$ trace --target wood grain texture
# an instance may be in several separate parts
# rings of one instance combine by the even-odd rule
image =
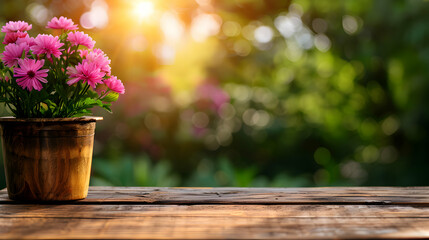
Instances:
[[[90,187],[90,191],[87,198],[73,204],[91,204],[124,203],[169,204],[310,204],[314,203],[319,204],[382,204],[387,205],[410,204],[429,205],[429,187],[333,187],[311,188],[190,188],[136,187]],[[6,190],[0,191],[0,203],[13,202],[7,198]]]
[[[2,138],[3,156],[8,194],[11,199],[32,201],[36,200],[43,201],[51,201],[72,200],[85,198],[87,194],[91,167],[95,125],[95,121],[81,118],[76,118],[60,122],[43,119],[34,119],[18,121],[0,121]]]
[[[374,206],[352,205],[341,206],[329,205],[320,205],[302,206],[290,205],[286,206],[278,205],[194,205],[190,206],[180,205],[17,205],[11,206],[0,207],[0,239],[20,238],[43,239],[62,238],[71,239],[174,239],[311,239],[402,238],[422,238],[429,237],[429,207],[420,208],[403,206],[388,206],[378,205]]]
[[[318,188],[156,188],[90,187],[88,198],[83,200],[58,203],[31,204],[8,200],[5,189],[0,191],[0,239],[184,239],[386,239],[408,239],[429,238],[429,187],[356,187],[350,188],[340,187]]]

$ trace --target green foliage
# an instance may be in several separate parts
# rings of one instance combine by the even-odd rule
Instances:
[[[91,185],[96,186],[149,186],[172,187],[178,186],[201,187],[223,187],[227,186],[250,187],[300,187],[312,185],[305,177],[290,177],[287,173],[283,173],[271,179],[261,176],[256,175],[256,169],[251,167],[243,169],[236,168],[226,159],[220,159],[216,161],[205,159],[201,161],[195,170],[192,175],[180,179],[177,175],[173,174],[170,164],[166,161],[161,161],[154,163],[146,156],[126,156],[119,161],[95,158],[93,162],[93,167],[94,171],[91,177]]]
[[[145,156],[136,157],[126,156],[119,161],[108,161],[105,159],[94,159],[93,162],[94,173],[91,179],[91,185],[106,186],[178,186],[179,180],[177,176],[171,174],[171,169],[168,163],[164,161],[154,164]]]
[[[203,159],[199,164],[191,176],[186,180],[184,185],[192,187],[206,186],[207,187],[225,187],[229,186],[246,187],[303,187],[312,185],[305,176],[296,177],[290,176],[288,173],[284,172],[273,177],[269,178],[257,174],[258,172],[255,167],[241,168],[237,168],[232,165],[230,160],[222,158],[215,161],[207,159]]]
[[[213,14],[217,14],[222,20],[219,33],[203,42],[187,41],[177,49],[174,62],[164,65],[156,54],[164,34],[158,24],[152,22],[138,30],[133,24],[132,31],[147,38],[144,52],[134,52],[130,46],[120,45],[122,40],[114,38],[114,44],[104,40],[105,33],[129,36],[124,24],[113,17],[109,21],[113,26],[100,31],[99,42],[109,46],[121,61],[116,61],[116,66],[129,81],[130,90],[114,108],[116,114],[97,124],[96,146],[100,146],[94,161],[94,178],[111,185],[228,186],[274,186],[385,185],[428,185],[429,112],[427,108],[429,86],[429,32],[427,27],[429,6],[428,1],[350,0],[239,1],[213,1]],[[195,82],[215,86],[217,96],[226,93],[230,99],[223,105],[217,106],[207,93],[203,95]],[[179,17],[188,32],[198,7],[180,7]],[[268,27],[274,33],[268,44],[256,41],[254,30],[261,26]],[[290,36],[280,30],[279,22],[282,18],[298,25]],[[145,160],[119,159],[123,156],[140,156],[147,153]],[[180,95],[170,89],[182,83]],[[176,4],[168,2],[169,9],[174,9]],[[164,170],[154,170],[165,164]],[[158,183],[163,178],[169,183]],[[139,164],[142,170],[134,171]],[[167,180],[174,175],[175,181]]]
[[[125,100],[114,120],[124,123],[125,134],[120,137],[104,132],[108,136],[117,140],[106,144],[104,150],[120,143],[122,152],[147,152],[155,162],[158,158],[167,159],[185,186],[270,186],[387,185],[425,185],[429,180],[426,171],[429,167],[426,148],[429,143],[429,116],[426,105],[429,88],[429,46],[427,42],[429,34],[426,28],[428,3],[420,1],[348,1],[291,1],[290,6],[273,6],[266,2],[247,1],[245,13],[229,1],[216,1],[216,9],[225,24],[217,37],[218,44],[213,56],[200,63],[205,68],[210,79],[215,79],[218,87],[230,96],[229,103],[218,109],[209,106],[210,99],[198,99],[198,90],[190,91],[191,101],[185,105],[166,100],[169,111],[160,111],[155,104],[144,105],[145,112],[135,113],[130,119],[127,114],[135,105]],[[248,28],[252,31],[262,25],[271,28],[275,34],[268,44],[257,43],[253,35],[246,35]],[[290,37],[284,37],[278,27],[279,17],[290,18],[301,27]],[[152,103],[149,94],[158,94],[157,89],[150,89],[144,94],[129,96],[133,103]],[[180,62],[199,54],[188,48],[184,57],[176,60]],[[229,34],[226,23],[239,28],[241,32]],[[177,81],[185,80],[185,71],[180,67]],[[149,81],[140,85],[136,84],[136,90],[151,85]],[[203,129],[198,129],[200,116],[206,124]],[[312,39],[309,47],[301,42],[305,38]],[[150,66],[163,71],[164,66]]]
[[[114,102],[118,100],[119,94],[115,92],[112,92],[108,93],[105,97],[101,98],[102,101],[107,102]]]

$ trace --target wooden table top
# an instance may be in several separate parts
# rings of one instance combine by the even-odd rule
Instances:
[[[21,238],[34,239],[163,239],[167,238],[182,239],[308,239],[388,238],[392,239],[429,238],[429,187],[350,187],[306,188],[196,188],[90,187],[88,198],[84,200],[61,203],[32,204],[8,200],[6,189],[0,190],[0,239],[17,239]]]

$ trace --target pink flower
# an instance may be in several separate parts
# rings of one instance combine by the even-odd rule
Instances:
[[[2,43],[6,45],[7,44],[11,43],[15,43],[19,38],[23,38],[27,36],[28,34],[25,32],[7,32],[5,36],[4,41]]]
[[[93,63],[99,68],[100,68],[102,72],[107,73],[105,74],[110,75],[111,71],[111,69],[109,65],[111,61],[104,52],[100,49],[93,49],[93,51],[86,54],[86,61]]]
[[[109,88],[113,91],[118,93],[123,94],[125,93],[125,88],[122,82],[115,76],[111,76],[109,79],[105,79],[104,82],[108,87]]]
[[[32,50],[34,54],[46,54],[49,60],[50,59],[52,55],[57,58],[62,54],[61,51],[60,46],[61,48],[64,44],[59,41],[58,36],[54,37],[52,35],[40,34],[34,39],[35,45],[31,46],[31,50]]]
[[[44,64],[44,60],[24,59],[20,59],[19,64],[20,68],[14,68],[14,77],[18,77],[17,82],[18,85],[25,89],[27,88],[31,92],[33,88],[39,91],[43,88],[40,82],[47,83],[46,77],[48,76],[47,72],[50,70],[46,69],[41,69]]]
[[[18,44],[24,43],[26,44],[30,47],[34,45],[35,45],[35,41],[33,37],[29,37],[28,35],[24,36],[26,37],[18,38],[15,43]]]
[[[15,44],[11,43],[6,46],[4,51],[2,55],[2,60],[5,65],[9,67],[13,67],[18,65],[18,60],[21,59],[23,52],[23,51],[27,50],[28,52],[28,46],[24,43],[17,45],[19,44]],[[26,57],[27,56],[27,52],[23,55]]]
[[[57,29],[72,30],[76,30],[78,29],[77,25],[74,25],[74,23],[72,20],[62,16],[58,19],[57,17],[52,18],[48,23],[46,27],[46,28]]]
[[[97,83],[103,84],[102,79],[104,75],[104,73],[100,72],[100,68],[98,68],[94,63],[90,63],[85,61],[83,63],[79,63],[76,67],[68,67],[67,70],[67,74],[69,75],[71,79],[66,84],[70,85],[74,84],[80,80],[84,81],[82,82],[87,82],[91,87],[95,89]]]
[[[27,23],[23,21],[19,21],[13,22],[15,21],[9,21],[6,25],[2,27],[1,32],[9,33],[16,32],[24,32],[30,30],[32,27],[32,25]]]
[[[86,58],[86,57],[88,54],[88,50],[83,50],[79,49],[78,51],[81,58]]]
[[[197,98],[199,101],[201,106],[204,107],[208,107],[216,109],[214,110],[219,110],[221,106],[225,103],[227,103],[230,99],[229,95],[225,91],[220,88],[216,82],[205,81],[202,84],[197,87],[196,92]]]
[[[67,40],[69,40],[71,42],[73,46],[82,45],[87,47],[90,49],[92,49],[94,47],[95,41],[93,41],[91,37],[86,34],[85,34],[82,32],[70,32],[68,35]]]

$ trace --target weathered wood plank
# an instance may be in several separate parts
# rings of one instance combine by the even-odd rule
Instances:
[[[270,218],[274,217],[299,218],[345,218],[349,217],[354,218],[429,218],[429,207],[400,205],[396,206],[386,205],[320,205],[316,204],[308,205],[213,205],[209,204],[203,205],[135,205],[131,204],[111,205],[59,205],[37,204],[10,204],[6,205],[0,205],[0,218],[87,218],[94,219],[136,217],[159,217],[163,216],[178,217],[184,216],[189,217],[229,217]]]
[[[37,204],[9,201],[5,190],[0,191],[0,239],[51,239],[55,238],[78,239],[140,239],[144,238],[157,239],[171,238],[176,239],[286,239],[375,238],[429,238],[429,187],[392,188],[388,187],[324,188],[132,188],[91,187],[87,200],[70,202]]]
[[[85,200],[68,203],[71,204],[86,204],[130,203],[148,204],[146,203],[158,204],[262,204],[310,204],[314,203],[323,204],[410,204],[429,205],[429,187],[337,187],[315,188],[178,188],[120,187],[91,187],[88,196]],[[8,199],[6,189],[0,191],[0,204],[15,203]]]
[[[18,205],[10,204],[0,206],[0,239],[20,238],[43,239],[60,238],[75,239],[98,239],[102,238],[117,239],[139,239],[143,238],[158,239],[172,238],[177,239],[282,239],[311,238],[315,239],[340,238],[429,238],[429,207],[392,206],[376,205],[367,206],[361,205],[208,205],[47,205]]]

